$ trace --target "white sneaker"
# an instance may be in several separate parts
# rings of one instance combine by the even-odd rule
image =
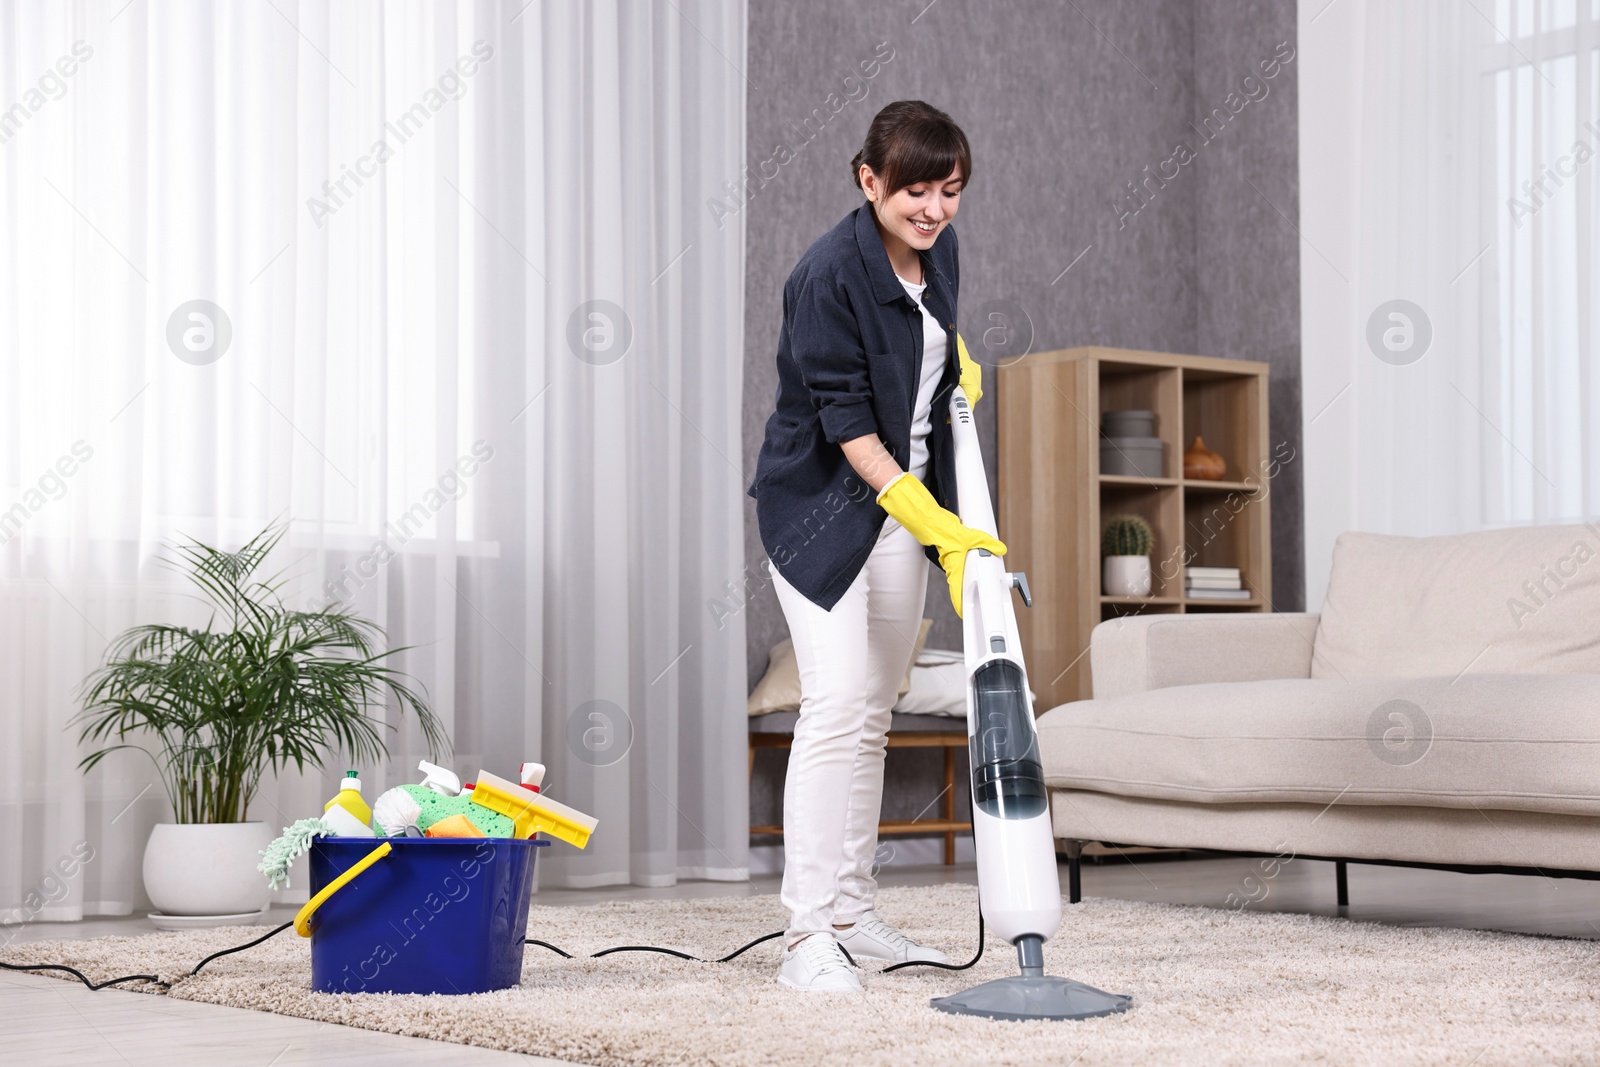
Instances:
[[[816,992],[863,992],[863,988],[835,938],[824,933],[813,933],[791,948],[785,947],[777,980],[780,984],[794,989]]]
[[[875,915],[870,909],[858,919],[853,927],[836,933],[840,945],[854,957],[865,957],[893,962],[925,962],[948,963],[950,958],[939,950],[919,944]]]

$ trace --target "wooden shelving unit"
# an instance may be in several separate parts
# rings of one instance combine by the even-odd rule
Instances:
[[[1261,362],[1094,347],[1036,353],[998,370],[998,517],[1008,568],[1027,572],[1035,607],[1017,612],[1037,712],[1093,695],[1088,650],[1091,630],[1106,618],[1151,613],[1270,611],[1272,602],[1268,474],[1267,365]],[[1152,596],[1141,598],[1104,596],[1101,592],[1099,533],[1103,516],[1115,513],[1142,514],[1154,529]],[[1103,410],[1153,409],[1163,448],[1162,478],[1099,475],[1099,425]],[[1183,595],[1183,566],[1238,566],[1252,597],[1247,601],[1200,600]],[[1182,478],[1182,454],[1197,434],[1228,462],[1223,481],[1201,481]]]

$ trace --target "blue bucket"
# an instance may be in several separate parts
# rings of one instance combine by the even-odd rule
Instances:
[[[311,891],[313,896],[387,840],[392,850],[329,896],[311,916],[312,989],[321,992],[363,992],[472,994],[519,985],[537,848],[548,846],[549,841],[505,838],[363,838],[317,837],[310,852]]]

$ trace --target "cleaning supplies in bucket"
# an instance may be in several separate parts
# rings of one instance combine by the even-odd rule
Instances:
[[[537,793],[545,768],[531,763],[521,766],[518,784],[481,770],[470,794],[451,795],[461,787],[451,771],[424,763],[424,784],[398,786],[382,794],[373,806],[372,827],[384,839],[376,846],[326,835],[311,838],[312,898],[295,918],[295,930],[312,939],[313,989],[326,992],[469,993],[505,988],[519,983],[535,849],[550,843],[531,839],[542,830],[584,848],[598,820]],[[342,807],[330,806],[326,818]]]
[[[283,833],[261,852],[262,859],[257,869],[268,877],[270,889],[284,889],[290,886],[288,872],[293,861],[310,849],[313,840],[319,836],[335,836],[335,831],[325,819],[302,819],[285,828]]]
[[[537,832],[543,832],[580,848],[585,846],[597,823],[596,819],[523,786],[480,770],[471,796],[472,802],[514,819],[517,837],[530,837]]]
[[[374,836],[371,826],[372,812],[363,799],[361,793],[361,782],[357,771],[349,770],[341,783],[340,791],[325,804],[323,819],[330,825],[333,834],[338,836],[367,837]]]
[[[423,833],[430,838],[480,838],[488,836],[480,829],[464,814],[454,814],[433,823]]]
[[[536,763],[523,763],[517,784],[482,770],[468,795],[450,770],[422,761],[423,784],[397,786],[381,795],[369,810],[361,798],[359,774],[349,772],[338,795],[325,806],[323,818],[297,821],[263,853],[261,868],[275,886],[287,884],[288,865],[309,847],[313,895],[292,922],[297,933],[312,940],[313,989],[327,992],[472,993],[518,985],[536,849],[550,843],[531,839],[541,830],[585,848],[598,820],[540,794],[544,768]],[[377,846],[351,838],[380,835]]]
[[[382,794],[373,805],[373,828],[381,837],[400,837],[410,825],[429,837],[453,836],[530,837],[541,831],[582,849],[597,824],[595,819],[539,793],[545,770],[541,763],[523,763],[518,784],[481,769],[469,794],[453,795],[449,790],[459,778],[429,763],[418,767],[428,776],[421,785],[401,785]]]
[[[424,760],[419,762],[418,770],[423,771],[425,776],[422,785],[446,796],[459,796],[463,791],[459,777],[447,769]]]
[[[325,898],[308,922],[311,939],[311,988],[320,993],[370,993],[473,994],[519,985],[536,853],[550,842],[501,838],[454,839],[387,839],[377,848],[390,850]],[[366,842],[317,837],[310,851],[312,889],[320,893],[377,851]]]
[[[541,786],[546,769],[544,765],[536,762],[523,762],[520,772],[520,779],[522,786],[536,793],[541,792]]]
[[[417,765],[424,776],[422,783],[397,786],[380,795],[373,805],[372,827],[378,836],[389,837],[415,836],[506,837],[513,836],[514,826],[509,818],[472,804],[470,797],[464,796],[460,778],[448,769],[424,760]]]
[[[361,822],[345,808],[339,805],[334,805],[324,813],[322,821],[328,825],[330,835],[344,837],[363,837],[370,838],[375,836],[371,826]]]
[[[425,828],[421,822],[421,806],[408,789],[403,786],[387,790],[374,801],[372,807],[372,829],[381,836],[394,837],[406,836],[407,827],[416,827],[419,831]]]
[[[403,837],[406,826],[414,826],[425,835],[437,824],[458,816],[476,828],[481,837],[516,837],[514,823],[510,818],[473,802],[470,796],[447,796],[424,785],[405,784],[386,791],[374,804],[374,829],[384,837]]]
[[[371,810],[362,797],[359,773],[355,770],[349,770],[341,781],[339,792],[324,805],[325,813],[337,806],[343,808],[363,824],[370,824],[372,816]]]

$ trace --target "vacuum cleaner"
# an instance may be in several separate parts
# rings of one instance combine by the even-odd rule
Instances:
[[[1025,575],[1006,571],[1000,558],[985,549],[972,549],[965,559],[962,594],[973,830],[981,912],[986,925],[1017,949],[1020,973],[930,1001],[937,1010],[1000,1019],[1082,1019],[1127,1011],[1133,998],[1044,974],[1042,944],[1056,934],[1061,920],[1061,895],[1054,841],[1027,676],[1011,596],[1013,587],[1033,606]],[[966,525],[998,537],[976,425],[964,389],[954,389],[951,404],[959,518]]]

